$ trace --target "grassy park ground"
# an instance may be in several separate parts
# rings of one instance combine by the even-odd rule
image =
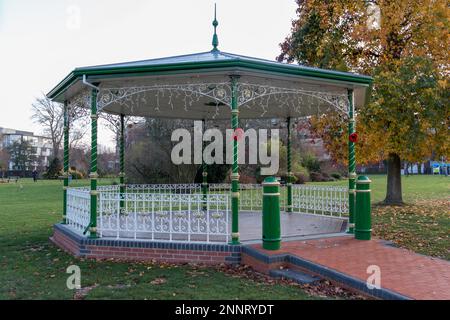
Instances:
[[[406,205],[400,206],[387,206],[379,204],[384,200],[386,189],[386,175],[373,175],[369,177],[372,181],[371,189],[372,193],[372,223],[375,236],[388,240],[401,247],[407,248],[419,253],[450,260],[450,177],[440,176],[418,175],[402,176],[403,199]],[[340,180],[328,184],[344,185],[348,182]]]
[[[39,181],[34,183],[26,178],[17,183],[0,184],[0,299],[70,299],[74,298],[93,299],[122,299],[287,299],[354,298],[344,291],[324,283],[315,288],[296,285],[286,281],[274,281],[256,274],[245,268],[209,267],[189,265],[176,265],[149,263],[127,263],[111,261],[96,261],[76,259],[50,244],[48,239],[52,232],[52,225],[61,219],[62,203],[60,181]],[[373,223],[375,235],[390,240],[398,245],[425,254],[450,259],[450,214],[449,210],[450,178],[435,176],[412,176],[403,178],[404,198],[407,204],[401,207],[392,207],[375,205],[383,198],[386,182],[386,176],[372,176],[374,209]],[[83,289],[75,293],[66,288],[66,268],[73,263],[81,267]],[[86,181],[75,181],[72,185],[87,185]],[[345,181],[338,181],[331,184],[345,184]],[[110,179],[103,183],[112,183]]]

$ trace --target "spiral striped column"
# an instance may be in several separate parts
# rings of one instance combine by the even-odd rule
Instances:
[[[69,119],[68,104],[66,100],[64,103],[64,127],[63,131],[64,137],[63,149],[64,147],[63,156],[64,157],[63,164],[64,173],[63,192],[63,216],[62,223],[66,225],[67,205],[67,190],[69,186]]]
[[[208,191],[207,172],[207,165],[204,160],[203,151],[204,147],[203,142],[202,140],[202,183],[203,203],[203,210],[205,210],[207,209],[207,205],[206,204]],[[203,126],[202,125],[203,130],[203,134],[205,130],[206,132],[206,122],[205,119],[202,120]]]
[[[287,120],[287,204],[286,211],[288,212],[292,212],[292,187],[293,177],[292,168],[291,147],[291,117],[288,117]]]
[[[120,210],[123,211],[125,206],[124,196],[125,192],[125,161],[124,157],[125,145],[125,137],[124,133],[125,129],[124,116],[122,113],[120,116],[120,126],[119,147],[119,160],[120,170],[119,177],[120,183],[119,187],[120,199]]]
[[[349,228],[348,233],[354,233],[354,226],[355,204],[355,185],[356,175],[355,168],[356,164],[355,157],[355,146],[354,142],[350,141],[350,135],[355,132],[354,102],[354,96],[353,89],[348,89],[348,104],[349,102],[348,115],[349,120],[348,127],[348,160],[349,190]]]
[[[232,236],[231,244],[239,244],[239,179],[238,156],[238,141],[236,137],[236,130],[238,127],[239,120],[238,97],[238,88],[237,84],[238,76],[231,76],[231,112],[232,116],[231,120],[232,128],[235,134],[233,136],[233,159],[231,179],[232,186],[231,195],[232,217],[232,229],[231,238]]]
[[[98,194],[97,189],[97,180],[98,176],[97,171],[97,122],[98,118],[97,111],[97,90],[92,88],[91,97],[91,150],[90,177],[90,219],[89,238],[97,238],[97,198]]]

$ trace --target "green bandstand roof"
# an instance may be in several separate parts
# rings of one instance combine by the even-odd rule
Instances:
[[[342,72],[273,61],[224,52],[217,49],[218,41],[214,32],[213,50],[199,53],[138,61],[92,66],[76,68],[46,95],[54,101],[71,103],[89,89],[83,79],[99,87],[100,110],[111,113],[140,116],[195,119],[220,118],[229,119],[230,115],[229,101],[230,89],[227,84],[232,76],[238,76],[240,101],[240,118],[270,118],[299,117],[328,112],[330,106],[344,111],[346,102],[348,89],[353,89],[355,106],[360,108],[365,104],[372,81],[372,77],[346,72]]]

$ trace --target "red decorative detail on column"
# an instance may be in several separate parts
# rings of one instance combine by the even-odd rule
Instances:
[[[243,138],[244,132],[242,128],[238,128],[234,131],[233,136],[233,140],[241,140],[242,136]]]
[[[349,135],[349,141],[355,143],[357,142],[358,138],[358,136],[356,132]]]

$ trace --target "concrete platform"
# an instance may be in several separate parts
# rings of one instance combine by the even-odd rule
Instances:
[[[298,240],[304,238],[310,238],[311,236],[340,234],[346,231],[347,225],[347,218],[298,213],[291,213],[281,212],[281,232],[283,240]],[[239,220],[240,240],[244,243],[253,243],[261,241],[262,237],[262,212],[244,212],[239,212]]]
[[[284,241],[298,240],[332,236],[341,235],[346,231],[348,218],[319,215],[299,213],[291,213],[281,212],[281,234]],[[144,215],[139,213],[137,215],[138,219],[136,233],[136,238],[144,240],[181,241],[210,242],[227,242],[227,238],[225,234],[221,235],[210,234],[207,238],[206,234],[196,234],[192,233],[189,235],[185,232],[171,233],[173,234],[155,232],[151,233],[140,227],[144,222],[144,217],[148,217],[148,214]],[[240,241],[244,244],[258,243],[262,241],[262,212],[252,211],[241,211],[239,214],[239,227]],[[130,215],[121,217],[121,224],[125,225],[134,226],[134,215]],[[135,239],[134,231],[120,231],[118,236],[122,239]],[[102,231],[102,237],[107,238],[117,238],[117,231]],[[231,213],[229,213],[228,221],[229,221],[228,229],[231,235]],[[97,225],[101,226],[100,221]]]

